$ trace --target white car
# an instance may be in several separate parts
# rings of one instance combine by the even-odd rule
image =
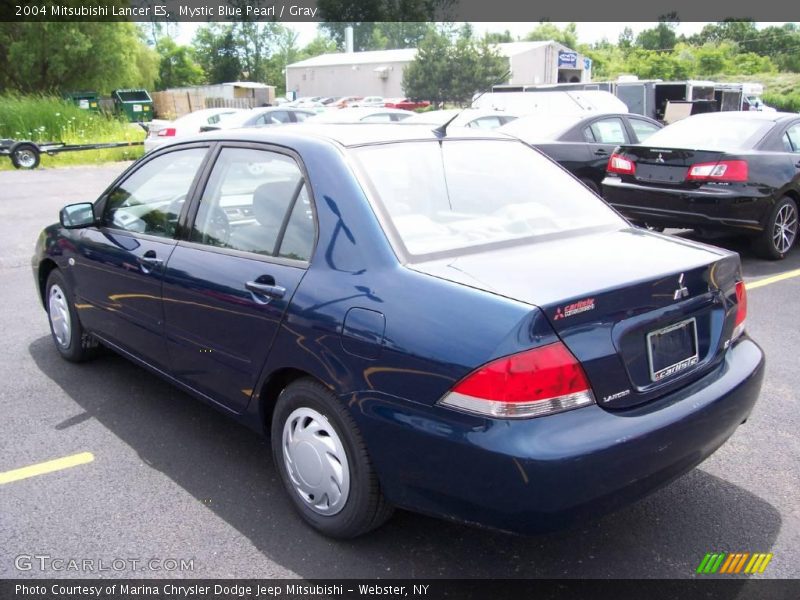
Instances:
[[[454,127],[463,127],[487,129],[493,129],[517,119],[516,115],[500,111],[469,109],[447,109],[445,110],[431,111],[414,114],[403,122],[407,124],[420,124],[438,127],[453,119],[450,124]]]
[[[404,121],[415,114],[414,112],[398,109],[386,108],[344,108],[342,109],[323,112],[307,119],[306,122],[311,123],[390,123]]]
[[[367,96],[362,99],[357,101],[350,104],[351,107],[385,107],[385,98],[378,96]]]
[[[230,108],[212,108],[192,112],[173,121],[155,120],[148,126],[148,135],[144,143],[145,152],[148,152],[177,137],[194,135],[200,133],[203,126],[215,125],[225,118],[242,111],[242,109]]]

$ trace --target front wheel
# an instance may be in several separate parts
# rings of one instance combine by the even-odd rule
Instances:
[[[274,460],[282,481],[297,511],[306,522],[321,533],[334,538],[353,538],[378,527],[392,515],[392,507],[385,500],[362,438],[351,416],[331,392],[313,380],[301,379],[288,386],[279,397],[272,420],[271,441]]]
[[[785,196],[772,207],[764,230],[754,241],[754,250],[761,257],[773,260],[783,259],[795,243],[798,231],[798,207],[792,198]]]
[[[10,149],[10,155],[13,166],[18,169],[35,169],[40,163],[40,153],[37,147],[31,143],[17,143]]]
[[[97,353],[98,343],[93,337],[84,331],[71,298],[71,294],[63,275],[57,270],[53,270],[48,277],[46,288],[46,300],[50,329],[56,348],[63,358],[72,362],[81,362],[93,357]]]

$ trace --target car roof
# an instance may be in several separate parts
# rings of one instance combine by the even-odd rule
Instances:
[[[775,122],[789,118],[799,118],[797,113],[759,111],[722,111],[720,112],[703,113],[694,115],[688,118],[698,119],[699,118],[707,119],[732,118],[746,120],[770,121]]]
[[[299,123],[272,128],[245,128],[214,131],[187,138],[181,138],[181,142],[204,141],[237,141],[268,142],[291,147],[304,141],[333,143],[345,147],[350,147],[398,142],[434,140],[440,139],[429,125],[403,126],[396,124],[350,123],[345,124],[327,123]],[[448,129],[449,139],[478,139],[513,140],[510,136],[492,133],[486,130],[463,128]]]

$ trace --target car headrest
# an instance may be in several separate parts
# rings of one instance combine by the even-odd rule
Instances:
[[[253,196],[253,213],[258,222],[263,226],[280,226],[299,181],[282,180],[263,183],[255,189]]]

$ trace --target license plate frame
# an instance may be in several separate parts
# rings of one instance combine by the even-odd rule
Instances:
[[[651,381],[656,383],[661,382],[672,376],[685,371],[699,362],[699,349],[696,318],[692,317],[659,329],[649,332],[646,337],[648,360]],[[688,350],[694,352],[681,358],[675,362],[655,370],[654,360],[654,341],[659,338],[690,326],[690,341],[694,347]]]

